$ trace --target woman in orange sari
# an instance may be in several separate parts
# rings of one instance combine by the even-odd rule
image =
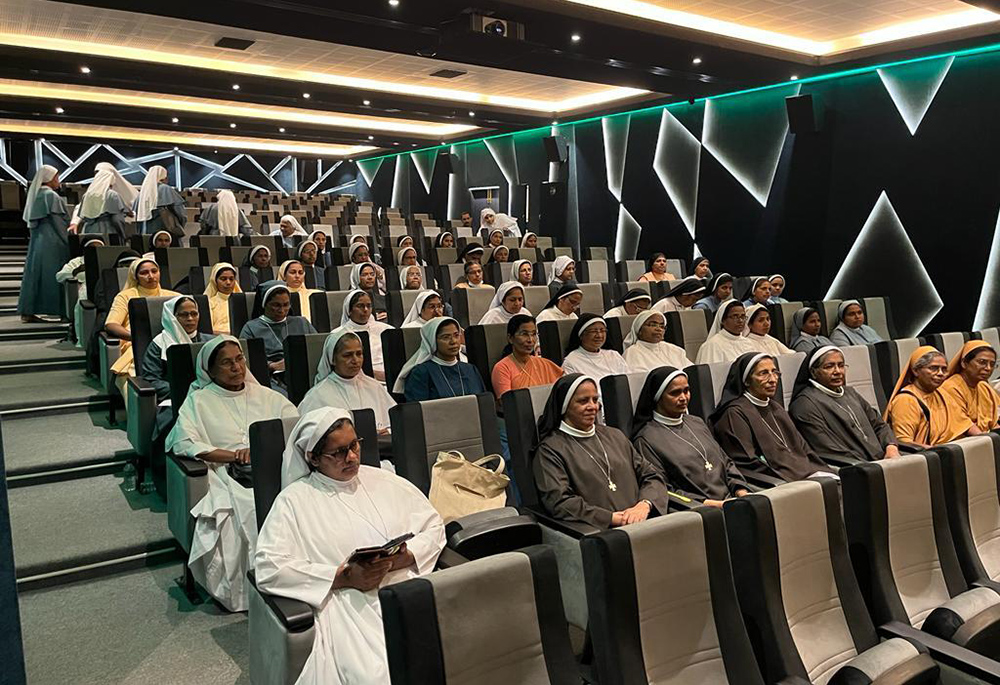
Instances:
[[[948,377],[941,386],[941,392],[949,406],[955,413],[973,423],[968,432],[969,436],[987,432],[998,427],[1000,416],[1000,397],[990,384],[989,380],[996,366],[997,353],[985,340],[973,340],[966,343],[961,350],[951,361],[948,367]]]
[[[538,343],[536,323],[532,316],[518,314],[511,318],[507,325],[508,343],[508,353],[494,367],[491,374],[493,390],[498,402],[504,393],[511,390],[553,383],[564,374],[561,368],[549,360],[534,353]]]
[[[929,447],[950,441],[966,435],[972,425],[970,420],[961,416],[947,400],[940,388],[947,375],[947,360],[941,352],[930,346],[920,346],[913,352],[892,393],[884,417],[892,428],[899,441],[925,447]]]

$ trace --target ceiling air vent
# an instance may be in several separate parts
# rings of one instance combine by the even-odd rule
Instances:
[[[441,69],[431,73],[430,76],[446,79],[453,79],[467,74],[469,72],[451,69]]]
[[[216,41],[214,45],[217,47],[236,50],[246,50],[256,42],[251,40],[229,37],[223,37]]]

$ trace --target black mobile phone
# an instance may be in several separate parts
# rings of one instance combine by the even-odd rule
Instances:
[[[356,549],[348,559],[348,563],[368,562],[382,558],[391,556],[397,553],[405,542],[414,537],[414,533],[406,533],[379,546],[365,547]]]

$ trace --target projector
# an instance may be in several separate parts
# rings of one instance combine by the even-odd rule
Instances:
[[[474,14],[471,17],[473,32],[481,33],[496,37],[524,41],[524,28],[523,24],[511,20]]]

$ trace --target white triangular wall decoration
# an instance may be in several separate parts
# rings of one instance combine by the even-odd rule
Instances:
[[[954,60],[954,56],[878,69],[877,73],[911,134],[915,135],[923,119],[947,75]]]

